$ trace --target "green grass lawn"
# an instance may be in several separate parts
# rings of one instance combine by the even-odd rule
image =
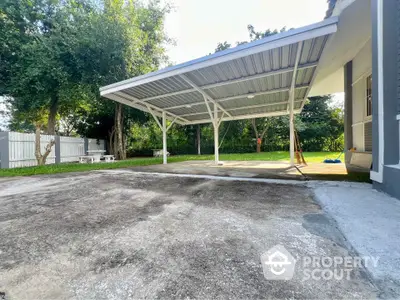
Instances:
[[[220,154],[220,161],[233,161],[237,160],[246,161],[262,160],[269,161],[289,161],[290,159],[289,152],[280,151],[276,152],[249,153],[239,154]],[[305,152],[304,156],[307,163],[318,162],[323,162],[323,160],[327,158],[336,159],[340,154],[340,152]],[[185,155],[181,156],[170,157],[172,159],[193,160],[214,160],[214,155]]]
[[[21,176],[25,176],[41,174],[50,174],[70,172],[78,172],[94,170],[123,168],[158,164],[162,164],[162,158],[134,158],[112,163],[96,163],[92,164],[68,163],[57,164],[41,166],[28,167],[9,169],[0,169],[0,177]],[[220,160],[224,161],[231,160],[238,160],[249,161],[254,160],[277,161],[289,161],[289,152],[264,152],[262,153],[230,154],[220,154]],[[313,162],[321,162],[326,158],[337,158],[340,153],[334,152],[309,152],[304,154],[306,161],[310,163]],[[214,155],[180,155],[167,158],[169,162],[179,162],[191,160],[214,160]]]

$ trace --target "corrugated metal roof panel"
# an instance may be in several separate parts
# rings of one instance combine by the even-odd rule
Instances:
[[[301,108],[302,104],[301,102],[295,102],[294,105],[294,110],[297,110]]]
[[[208,111],[204,103],[203,105],[196,105],[189,107],[178,108],[169,110],[171,112],[178,115],[183,115],[195,113],[203,113],[208,114]]]
[[[205,90],[211,97],[215,99],[219,99],[234,96],[273,90],[281,88],[290,87],[292,75],[293,72],[287,72],[289,73],[280,74],[263,78],[226,85]]]
[[[210,117],[208,113],[203,113],[205,114],[194,115],[190,116],[186,116],[185,118],[191,121],[206,120],[210,119]],[[222,113],[220,113],[219,112],[218,117],[221,117],[222,115]]]
[[[286,111],[287,109],[287,105],[285,104],[279,104],[281,105],[276,105],[263,107],[251,108],[246,108],[239,110],[231,111],[232,115],[236,116],[247,115],[257,114],[270,113],[282,111]]]
[[[183,105],[200,102],[203,102],[204,100],[203,96],[200,93],[196,92],[192,92],[185,94],[172,96],[170,97],[163,97],[161,98],[148,101],[147,102],[151,104],[159,107],[162,108],[175,107],[173,106]]]
[[[167,78],[160,80],[152,82],[133,88],[126,89],[125,92],[127,92],[133,96],[139,99],[147,98],[183,90],[192,88],[191,86],[178,76]]]
[[[238,99],[220,102],[223,106],[225,109],[229,109],[248,106],[264,104],[276,103],[288,101],[288,92],[283,92],[279,93],[271,94],[255,96],[254,98],[250,99],[246,97]]]
[[[310,84],[314,73],[316,68],[314,67],[315,68],[310,68],[298,70],[296,78],[296,85],[301,85]]]
[[[119,97],[125,93],[127,101],[120,98],[122,103],[136,103],[136,107],[140,107],[136,99],[155,98],[145,102],[159,110],[166,110],[178,116],[189,114],[195,115],[184,117],[190,120],[210,120],[204,101],[204,93],[210,98],[218,102],[224,109],[231,110],[231,115],[258,114],[273,112],[279,110],[286,114],[290,87],[292,83],[293,71],[300,41],[303,45],[299,61],[300,67],[296,75],[296,86],[308,86],[312,81],[316,71],[316,64],[320,58],[327,41],[329,35],[336,30],[336,21],[332,19],[305,28],[293,30],[217,53],[189,62],[101,88],[102,95],[118,101]],[[304,99],[307,95],[308,88],[295,89],[295,99]],[[295,103],[295,109],[301,108],[301,101]],[[248,98],[248,94],[257,94],[252,98]],[[241,82],[227,83],[233,80]],[[206,88],[207,84],[214,86]],[[236,99],[225,100],[231,97]],[[253,79],[247,78],[254,75]],[[196,103],[197,105],[185,106]]]
[[[253,75],[267,73],[276,70],[283,69],[294,66],[295,62],[296,53],[298,45],[294,44],[275,49],[270,50],[234,60],[186,73],[185,75],[196,84],[200,86],[221,82],[223,82]]]

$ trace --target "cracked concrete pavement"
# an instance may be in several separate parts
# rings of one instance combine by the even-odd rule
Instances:
[[[304,186],[273,183],[230,181],[136,173],[129,170],[111,170],[94,172],[6,179],[0,180],[0,292],[4,292],[6,299],[166,299],[188,298],[209,299],[257,299],[264,298],[287,299],[340,299],[375,298],[381,293],[363,267],[352,269],[350,280],[304,280],[302,266],[297,264],[293,279],[289,281],[272,281],[264,279],[260,256],[274,245],[281,244],[296,258],[307,256],[350,256],[354,255],[335,223],[314,200],[312,189]]]

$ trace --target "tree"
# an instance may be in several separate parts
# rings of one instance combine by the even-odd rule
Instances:
[[[332,14],[337,1],[338,0],[327,0],[328,4],[328,10],[327,10],[325,18],[329,18]]]
[[[7,23],[6,32],[5,47],[8,49],[13,48],[11,56],[4,54],[7,69],[2,69],[2,76],[7,84],[3,88],[2,93],[9,96],[10,101],[14,101],[17,97],[19,102],[25,102],[20,108],[25,108],[25,112],[31,112],[35,109],[47,109],[47,123],[44,130],[49,134],[55,134],[57,114],[62,101],[71,101],[71,99],[62,99],[63,90],[71,90],[71,85],[78,86],[80,74],[77,68],[76,62],[73,58],[73,50],[77,42],[73,35],[77,32],[77,24],[83,19],[80,15],[88,13],[87,7],[77,2],[62,2],[54,0],[26,0],[16,1],[4,0],[0,8],[3,18],[3,23]],[[19,109],[17,113],[23,113]]]
[[[165,14],[169,11],[169,7],[161,7],[158,1],[151,1],[147,7],[133,1],[105,0],[104,13],[95,15],[83,30],[91,34],[85,34],[87,42],[79,49],[78,54],[83,63],[82,67],[85,83],[95,85],[96,91],[101,86],[119,81],[158,69],[159,65],[166,60],[164,45],[168,40],[163,31],[163,23]],[[129,123],[134,120],[145,118],[143,113],[118,103],[113,104],[107,100],[105,104],[101,104],[101,109],[96,109],[82,122],[84,126],[92,120],[97,120],[91,128],[100,126],[102,132],[97,132],[109,141],[111,150],[118,159],[124,159],[126,155],[126,135],[129,131]],[[82,125],[78,133],[88,132]],[[96,99],[96,103],[105,101]],[[113,118],[113,122],[109,121]]]
[[[261,147],[264,137],[267,132],[270,125],[269,118],[259,118],[258,122],[257,119],[252,119],[251,121],[255,136],[256,144],[257,145],[256,150],[258,153],[261,152]],[[285,27],[280,30],[281,31],[267,29],[267,30],[263,32],[256,32],[254,26],[250,25],[248,25],[248,29],[251,42],[252,41],[253,41],[277,34],[277,33],[286,31]]]
[[[299,133],[300,139],[302,140],[303,148],[308,151],[315,151],[328,150],[335,151],[342,150],[343,145],[340,141],[344,131],[344,124],[343,113],[340,108],[331,108],[329,105],[331,98],[330,96],[325,96],[321,97],[311,97],[304,107],[302,112],[299,117],[301,121],[304,125],[302,130]]]
[[[229,44],[229,43],[225,41],[225,42],[222,43],[218,43],[214,53],[225,50],[231,48],[231,44]]]
[[[261,144],[264,137],[267,132],[268,128],[269,128],[267,118],[261,119],[265,122],[260,124],[256,124],[256,119],[254,118],[252,119],[251,120],[252,126],[255,134],[257,145],[257,152],[260,153],[261,151]],[[258,130],[256,126],[260,126],[261,124],[262,129]]]
[[[41,129],[50,135],[58,131],[62,134],[69,134],[73,131],[80,134],[96,131],[97,137],[108,138],[108,134],[113,134],[111,148],[115,150],[117,158],[125,158],[125,134],[128,130],[125,125],[130,122],[125,116],[143,119],[144,112],[132,113],[133,109],[124,107],[119,103],[114,104],[108,100],[106,105],[99,95],[99,87],[155,70],[166,59],[164,46],[167,39],[163,31],[164,16],[170,8],[160,6],[159,1],[152,1],[146,6],[132,0],[103,0],[96,3],[90,0],[63,1],[59,0],[4,0],[0,5],[0,60],[0,95],[6,95],[11,108],[14,128],[21,127],[16,120],[22,121],[28,113],[46,115],[46,122],[41,121]],[[27,125],[32,125],[35,120],[28,120]],[[29,130],[30,126],[25,126],[25,130]],[[98,126],[102,131],[94,130]]]

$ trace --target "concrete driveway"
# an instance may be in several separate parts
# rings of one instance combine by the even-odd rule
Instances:
[[[297,262],[293,279],[285,281],[268,280],[264,278],[260,256],[275,245],[281,244],[299,261],[304,257],[343,257],[352,256],[340,231],[314,200],[311,190],[303,186],[237,181],[231,181],[135,173],[128,170],[112,170],[85,173],[0,180],[0,291],[6,299],[170,299],[185,298],[214,299],[277,298],[282,299],[321,298],[375,298],[378,291],[362,266],[353,268],[350,277],[342,280],[308,279],[304,277],[304,267]]]
[[[258,178],[289,179],[301,180],[312,179],[315,177],[322,177],[330,175],[342,176],[344,181],[347,174],[346,168],[344,163],[337,164],[309,163],[307,166],[303,165],[296,167],[291,166],[289,162],[269,161],[227,161],[221,162],[221,165],[216,165],[214,161],[203,160],[197,161],[187,161],[175,163],[151,165],[149,166],[135,167],[135,169],[144,172],[151,172],[177,174],[186,174],[207,175],[231,177]]]

